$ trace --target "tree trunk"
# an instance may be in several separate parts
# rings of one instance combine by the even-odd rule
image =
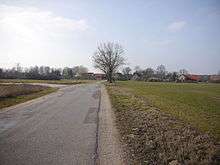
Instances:
[[[108,72],[107,76],[108,74],[107,79],[109,83],[110,83],[114,82],[112,80],[112,72],[110,72],[112,71]]]

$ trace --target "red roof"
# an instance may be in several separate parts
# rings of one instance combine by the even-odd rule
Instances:
[[[201,76],[199,75],[185,75],[185,76],[188,80],[197,81],[201,80]]]

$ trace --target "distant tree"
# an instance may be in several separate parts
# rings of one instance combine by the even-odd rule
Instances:
[[[63,69],[63,73],[62,74],[64,79],[73,79],[75,75],[74,71],[73,70],[75,69],[72,68],[66,67]]]
[[[178,72],[173,72],[172,75],[172,81],[177,81],[178,77],[179,77]]]
[[[179,74],[182,74],[187,75],[188,73],[189,72],[185,69],[180,69],[179,72]]]
[[[119,72],[115,72],[117,73],[114,73],[113,79],[116,80],[122,81],[127,80],[129,79],[126,77],[127,76]]]
[[[29,79],[40,79],[41,78],[39,72],[39,67],[37,66],[33,67],[31,67],[28,72],[27,74],[26,72],[26,77]]]
[[[143,78],[142,79],[146,81],[147,80],[154,75],[154,70],[152,68],[148,68],[144,70],[143,69],[142,74]]]
[[[125,67],[124,69],[123,67],[122,73],[125,75],[129,75],[131,72],[131,68],[129,67]]]
[[[218,75],[220,75],[220,69],[217,74]]]
[[[21,68],[20,63],[17,63],[16,66],[16,71],[20,73],[22,72],[22,66]]]
[[[44,69],[44,73],[47,75],[49,75],[51,70],[49,66],[45,66]]]
[[[53,69],[47,66],[43,66],[39,67],[37,66],[26,68],[23,69],[18,63],[16,66],[10,69],[5,69],[7,70],[0,69],[0,78],[11,79],[46,79],[50,80],[55,79],[57,80],[62,78],[60,69],[55,68]]]
[[[166,73],[166,69],[164,65],[159,65],[156,70],[157,75],[162,81],[165,77]]]
[[[88,73],[88,68],[85,67],[81,65],[79,66],[77,66],[73,68],[74,71],[76,75],[80,76],[84,73]]]
[[[39,69],[39,74],[41,75],[45,75],[44,68],[44,66],[40,66]]]
[[[69,74],[69,70],[72,68],[65,67],[62,72],[62,75],[64,79],[71,79],[72,78]]]
[[[178,77],[178,72],[170,72],[166,75],[166,79],[169,81],[170,81],[174,82],[177,81]]]
[[[128,80],[131,78],[131,71],[132,71],[130,67],[126,67],[124,68],[123,68],[122,72],[125,79]]]
[[[94,66],[102,71],[106,74],[107,80],[108,82],[112,83],[113,81],[113,74],[116,73],[117,69],[121,66],[125,64],[125,60],[123,56],[124,52],[124,50],[121,45],[111,42],[107,42],[109,43],[103,43],[98,46],[97,50],[94,54],[93,58]]]
[[[61,73],[59,69],[52,69],[51,73],[50,74],[50,79],[56,80],[60,80],[61,78]]]
[[[75,71],[74,73],[74,68],[68,68],[67,73],[68,73],[68,77],[72,79],[75,77],[76,73]]]

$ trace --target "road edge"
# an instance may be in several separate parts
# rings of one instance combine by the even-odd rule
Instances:
[[[102,83],[101,85],[101,98],[102,98],[100,106],[100,110],[98,115],[99,117],[99,122],[98,143],[98,156],[96,162],[97,165],[107,165],[118,164],[122,165],[125,164],[124,161],[123,151],[121,145],[119,141],[119,134],[116,128],[115,117],[115,115],[112,109],[109,97],[104,85]]]

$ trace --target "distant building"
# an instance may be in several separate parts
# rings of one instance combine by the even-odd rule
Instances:
[[[95,78],[94,73],[90,72],[86,73],[82,73],[81,75],[81,78],[84,79],[94,80]]]
[[[137,72],[135,72],[131,78],[133,80],[141,80],[141,74]]]
[[[209,79],[209,82],[213,82],[220,83],[220,75],[211,75]]]
[[[201,75],[193,75],[189,74],[185,75],[187,74],[183,74],[179,76],[178,81],[181,82],[199,82],[203,79],[201,79]]]
[[[210,76],[211,75],[201,75],[201,82],[209,82]]]
[[[101,73],[95,73],[94,76],[96,80],[102,80],[106,79],[106,75]]]
[[[186,78],[184,74],[181,74],[178,78],[178,82],[185,82]]]

